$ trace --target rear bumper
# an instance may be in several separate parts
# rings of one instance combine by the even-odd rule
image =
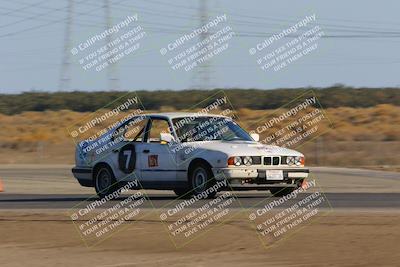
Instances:
[[[82,167],[73,167],[72,170],[72,172],[74,176],[82,186],[91,187],[93,186],[92,172],[92,168]]]

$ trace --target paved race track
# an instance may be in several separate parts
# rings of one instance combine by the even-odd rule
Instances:
[[[94,190],[90,188],[84,188],[79,186],[70,173],[70,166],[40,166],[19,165],[15,166],[4,166],[0,168],[0,176],[5,188],[5,192],[0,193],[0,209],[69,209],[79,204],[84,206],[86,200],[93,196]],[[396,209],[400,208],[400,178],[398,173],[336,168],[321,168],[312,168],[312,178],[317,180],[320,190],[316,190],[325,194],[327,200],[322,207],[343,209],[350,208],[369,208],[373,209],[390,208]],[[237,192],[238,202],[234,203],[233,208],[242,208],[263,207],[268,203],[278,199],[271,196],[268,191],[249,191],[247,192]],[[152,208],[172,207],[175,203],[175,194],[171,191],[160,191],[150,190],[146,192],[151,202],[147,202],[143,207]],[[111,206],[117,201],[121,201],[129,195],[124,195],[116,200],[111,201],[107,205]],[[201,200],[192,207],[201,207],[207,200]],[[313,192],[300,194],[298,198],[303,198],[308,196]],[[295,202],[288,201],[281,207],[287,207]]]
[[[89,203],[92,201],[85,201],[92,195],[76,194],[58,195],[49,194],[45,195],[37,194],[3,194],[0,201],[0,209],[68,209],[77,205],[84,206],[84,202]],[[332,208],[400,208],[400,193],[326,193],[325,195],[329,202]],[[237,197],[243,208],[262,207],[278,198],[272,197],[267,193],[250,192],[248,193],[242,193]],[[142,208],[160,208],[173,207],[175,203],[175,196],[172,192],[170,195],[164,194],[149,194],[149,199],[153,206],[148,201]],[[123,196],[111,201],[103,207],[110,207],[114,204],[125,199],[127,197]],[[196,208],[205,204],[207,200],[200,200],[192,207]],[[289,207],[294,204],[294,201],[287,201],[280,207]],[[301,195],[297,198],[304,198],[312,194],[306,193]],[[330,208],[329,204],[326,203],[320,207]],[[239,208],[241,207],[237,202],[232,208]]]

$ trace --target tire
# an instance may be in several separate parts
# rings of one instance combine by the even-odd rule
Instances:
[[[275,197],[282,197],[287,195],[293,192],[293,191],[298,188],[292,187],[278,187],[274,188],[271,188],[270,191],[273,195]]]
[[[209,188],[215,185],[215,179],[211,179],[214,177],[212,172],[210,168],[204,163],[198,163],[189,173],[189,186],[191,191],[193,195],[199,195],[203,193]],[[208,193],[207,198],[214,198],[217,193],[216,191],[215,191]]]
[[[114,175],[112,171],[109,167],[103,166],[96,171],[94,179],[94,186],[97,194],[100,198],[104,198],[105,196],[114,192],[118,189]]]

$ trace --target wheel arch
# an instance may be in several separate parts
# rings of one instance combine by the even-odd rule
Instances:
[[[196,196],[200,192],[196,192],[196,188],[200,188],[199,187],[195,187],[195,186],[191,180],[193,170],[194,170],[196,166],[200,165],[200,164],[206,167],[206,172],[208,173],[205,181],[201,185],[201,190],[206,189],[206,190],[201,192],[207,192],[208,188],[212,187],[215,183],[215,179],[213,179],[213,175],[212,166],[208,161],[202,158],[195,158],[190,162],[188,170],[188,181],[189,187]],[[216,189],[214,191],[207,193],[207,198],[213,198],[217,193]]]
[[[114,173],[111,167],[108,163],[104,162],[99,162],[95,164],[93,168],[92,175],[92,179],[93,183],[95,182],[95,178],[98,170],[103,167],[108,168],[113,176],[114,174]]]
[[[196,166],[200,164],[202,164],[206,165],[209,169],[209,171],[212,171],[212,165],[206,160],[202,158],[194,158],[190,163],[188,167],[188,178],[189,178],[191,173]]]

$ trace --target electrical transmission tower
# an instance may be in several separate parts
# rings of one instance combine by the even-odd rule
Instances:
[[[71,53],[70,51],[72,47],[71,40],[73,19],[74,5],[74,0],[68,0],[67,13],[66,25],[64,39],[64,44],[63,55],[60,74],[59,87],[59,91],[64,91],[70,89],[71,77]]]
[[[107,67],[108,88],[109,91],[117,91],[120,89],[119,87],[118,68],[117,63],[113,63]],[[104,0],[104,4],[106,21],[106,29],[108,29],[112,27],[111,15],[110,0]],[[109,34],[106,39],[107,44],[111,43],[113,40],[112,34]]]
[[[65,27],[64,42],[63,55],[60,74],[59,87],[59,91],[65,91],[70,89],[71,83],[71,66],[72,68],[71,57],[72,42],[73,24],[74,16],[75,0],[67,0],[68,2],[67,8],[66,29]],[[107,67],[108,90],[119,90],[119,86],[118,69],[116,63],[114,63]],[[106,23],[105,24],[106,29],[108,29],[112,26],[111,15],[111,9],[110,0],[104,0],[103,4],[105,19]],[[105,40],[108,45],[113,39],[112,34],[109,34]]]
[[[196,67],[194,71],[193,78],[193,88],[200,89],[210,89],[212,85],[211,84],[211,68],[210,59],[203,62]],[[199,8],[200,28],[207,23],[209,19],[208,14],[207,0],[199,0]],[[206,40],[210,34],[207,30],[207,32],[202,32],[199,36],[199,42]]]

